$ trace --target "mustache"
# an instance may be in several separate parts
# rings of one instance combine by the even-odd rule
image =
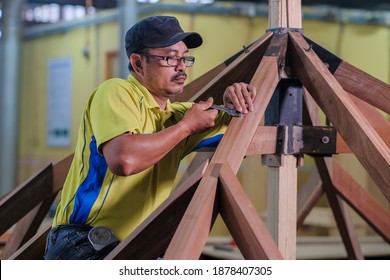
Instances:
[[[172,77],[172,81],[173,81],[179,78],[184,77],[186,80],[187,78],[187,74],[184,72],[179,72],[179,73]]]

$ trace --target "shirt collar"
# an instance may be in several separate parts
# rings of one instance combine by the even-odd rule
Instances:
[[[143,97],[143,101],[147,106],[147,107],[157,112],[159,112],[159,114],[164,115],[163,119],[165,119],[165,120],[171,116],[171,114],[166,114],[169,112],[173,114],[175,112],[171,103],[169,99],[167,100],[166,109],[166,110],[161,109],[156,101],[153,97],[152,95],[147,89],[134,75],[130,74],[128,77],[129,82],[134,84],[138,87],[142,94],[144,98]]]

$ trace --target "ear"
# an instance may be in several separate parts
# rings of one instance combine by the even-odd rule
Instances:
[[[143,72],[142,63],[142,57],[138,54],[133,54],[135,53],[131,54],[129,59],[135,73],[140,74],[144,73]]]

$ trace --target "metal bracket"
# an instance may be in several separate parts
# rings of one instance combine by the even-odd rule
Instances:
[[[336,131],[334,127],[324,126],[299,126],[295,125],[291,126],[286,125],[284,126],[278,126],[277,139],[277,145],[276,152],[282,154],[290,155],[293,154],[307,154],[313,156],[330,156],[336,153]]]
[[[331,126],[303,126],[302,129],[303,146],[301,150],[302,153],[308,154],[312,156],[330,156],[337,153],[336,148],[337,132],[335,128]]]
[[[272,29],[267,29],[266,32],[271,32],[275,34],[281,34],[279,35],[285,34],[289,32],[298,32],[302,34],[303,34],[303,29],[301,28],[270,28]]]

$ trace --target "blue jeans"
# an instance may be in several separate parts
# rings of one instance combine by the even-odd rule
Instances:
[[[118,243],[113,244],[100,251],[97,251],[93,248],[88,239],[88,232],[92,228],[86,225],[70,224],[68,225],[62,225],[52,228],[48,235],[46,249],[44,257],[45,260],[97,260],[102,259],[117,246]]]

